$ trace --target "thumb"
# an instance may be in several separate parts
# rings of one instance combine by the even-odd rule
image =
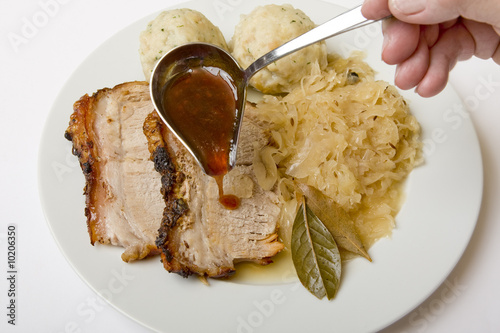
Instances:
[[[389,7],[394,16],[403,21],[416,24],[436,24],[441,23],[455,19],[461,16],[467,19],[492,25],[498,32],[500,27],[500,1],[496,0],[389,0]]]

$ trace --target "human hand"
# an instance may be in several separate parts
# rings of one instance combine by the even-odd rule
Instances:
[[[436,95],[444,89],[448,80],[449,72],[458,61],[468,59],[474,56],[484,59],[492,58],[496,63],[500,64],[500,1],[495,0],[365,0],[362,10],[363,15],[369,19],[378,19],[392,14],[395,18],[385,20],[383,24],[384,41],[382,53],[382,60],[389,64],[396,65],[395,85],[404,90],[416,87],[415,91],[423,97],[430,97]]]

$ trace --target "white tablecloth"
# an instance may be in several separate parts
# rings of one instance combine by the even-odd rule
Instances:
[[[54,100],[72,72],[95,48],[118,31],[137,19],[182,1],[178,0],[160,1],[59,0],[21,1],[0,0],[0,85],[0,136],[1,140],[0,169],[1,178],[0,193],[0,266],[5,276],[0,277],[0,332],[147,332],[150,331],[113,308],[97,301],[98,296],[79,278],[59,251],[45,221],[39,199],[37,185],[37,153],[43,125]],[[451,83],[469,106],[471,117],[477,129],[484,161],[484,196],[478,223],[470,243],[459,263],[443,285],[411,313],[383,331],[387,333],[400,332],[500,332],[500,207],[498,200],[500,193],[500,68],[491,61],[472,59],[456,66],[451,75]],[[17,225],[17,264],[16,327],[7,323],[8,304],[7,228],[9,224]]]

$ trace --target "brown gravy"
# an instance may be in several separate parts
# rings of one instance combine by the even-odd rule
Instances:
[[[165,88],[163,98],[163,109],[170,115],[170,120],[177,129],[183,135],[185,140],[199,158],[209,176],[215,177],[219,188],[219,202],[228,209],[237,209],[241,201],[236,196],[223,194],[222,177],[229,172],[229,158],[235,144],[233,138],[234,131],[237,126],[237,101],[236,88],[229,74],[219,68],[213,67],[198,66],[190,69],[169,82]]]
[[[214,177],[217,183],[219,192],[219,201],[226,209],[233,210],[238,208],[240,204],[240,200],[237,196],[233,195],[225,195],[223,191],[223,176],[216,176]]]

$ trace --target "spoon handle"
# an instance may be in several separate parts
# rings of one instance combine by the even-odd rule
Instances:
[[[258,59],[245,70],[245,75],[248,80],[258,71],[277,60],[287,55],[312,44],[354,29],[376,22],[375,20],[368,20],[361,14],[361,5],[341,14],[311,30],[269,52]]]

